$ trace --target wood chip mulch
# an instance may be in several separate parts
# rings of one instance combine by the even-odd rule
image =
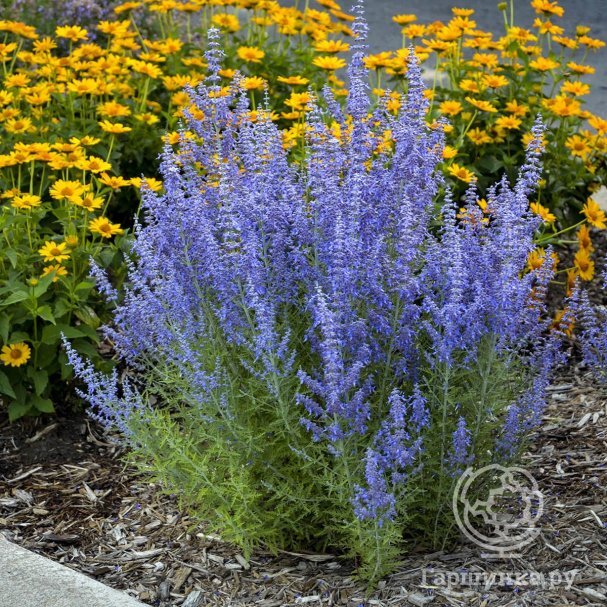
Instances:
[[[370,595],[354,577],[351,563],[335,555],[281,553],[277,556],[258,550],[247,562],[237,548],[209,535],[178,509],[176,497],[164,495],[121,461],[121,450],[86,418],[38,423],[21,435],[8,425],[0,426],[0,531],[10,540],[126,592],[145,603],[159,607],[197,607],[201,605],[276,607],[291,605],[360,607],[365,606],[448,605],[485,607],[607,604],[607,390],[597,387],[587,374],[566,372],[552,388],[545,421],[522,465],[534,475],[546,500],[540,537],[518,558],[505,561],[484,558],[477,547],[464,541],[456,552],[408,555],[396,573],[383,581]],[[445,583],[453,573],[484,574],[454,581]],[[566,573],[573,582],[569,588],[563,577]]]

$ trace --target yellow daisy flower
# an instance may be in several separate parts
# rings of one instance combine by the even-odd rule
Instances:
[[[62,262],[69,259],[69,254],[66,250],[68,245],[64,242],[58,243],[51,241],[46,241],[43,247],[42,247],[37,251],[43,258],[45,262]]]
[[[106,132],[114,134],[121,134],[126,133],[131,131],[132,129],[120,123],[113,123],[107,120],[98,122],[101,129]]]
[[[55,29],[57,37],[67,39],[73,42],[77,42],[88,38],[87,30],[77,25],[69,26],[59,26]]]
[[[22,209],[26,210],[31,209],[40,205],[41,203],[41,198],[36,195],[25,193],[27,194],[20,194],[15,196],[11,202],[11,206],[17,209]]]
[[[264,56],[265,56],[265,52],[257,47],[242,46],[237,49],[237,54],[239,58],[246,62],[256,63],[260,63]]]
[[[285,84],[294,86],[299,85],[305,85],[309,83],[309,79],[301,76],[294,76],[286,77],[278,76],[277,81]]]
[[[82,195],[88,188],[78,181],[66,180],[59,179],[54,183],[49,192],[52,198],[57,200],[68,199],[68,200]]]
[[[124,233],[124,231],[120,226],[120,224],[114,224],[104,217],[99,217],[89,221],[89,228],[92,233],[99,234],[102,238],[106,238],[108,239],[115,235]]]
[[[4,363],[5,366],[19,367],[27,363],[31,356],[31,348],[24,342],[17,343],[3,346],[0,356],[0,360]]]
[[[453,100],[446,100],[439,105],[439,109],[441,113],[449,116],[455,116],[459,114],[463,110],[463,106],[460,102]]]
[[[93,173],[98,173],[103,171],[107,171],[112,169],[112,165],[108,162],[101,158],[91,156],[87,159],[83,159],[77,162],[76,166],[80,169],[85,171],[89,171]]]
[[[104,200],[100,197],[96,197],[90,193],[85,196],[81,197],[76,197],[70,200],[72,203],[83,208],[88,211],[93,211],[102,207],[104,202]]]
[[[580,278],[585,281],[590,281],[593,279],[595,271],[595,264],[590,258],[590,252],[586,249],[579,249],[574,256],[574,265]]]
[[[556,216],[552,213],[551,213],[549,209],[537,202],[532,202],[534,203],[530,203],[530,207],[533,212],[537,215],[542,218],[543,221],[550,224],[556,222]]]
[[[470,183],[476,179],[475,175],[468,169],[459,165],[456,163],[452,163],[448,170],[449,174],[458,179],[466,183]]]
[[[316,58],[312,61],[313,65],[320,68],[325,70],[332,71],[342,68],[346,65],[346,61],[344,59],[340,58],[330,55],[324,55]]]
[[[469,96],[465,97],[466,101],[478,109],[478,110],[492,113],[497,112],[497,108],[488,101],[476,99]]]
[[[607,226],[607,218],[604,211],[601,208],[592,198],[588,198],[587,201],[582,210],[582,214],[584,214],[589,224],[599,229],[605,229]]]
[[[264,89],[265,84],[265,80],[263,78],[255,76],[247,77],[242,80],[242,85],[245,90],[260,90]]]
[[[66,268],[60,264],[55,264],[44,267],[42,274],[42,278],[54,272],[55,273],[52,279],[52,282],[55,283],[61,278],[59,277],[67,276],[68,272]]]

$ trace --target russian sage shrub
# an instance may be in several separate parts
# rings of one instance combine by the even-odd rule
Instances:
[[[544,302],[553,267],[549,250],[541,267],[529,271],[527,261],[540,220],[529,211],[529,197],[539,180],[542,127],[539,121],[516,184],[504,178],[488,190],[484,212],[472,187],[461,205],[450,197],[437,168],[442,159],[443,131],[425,123],[427,105],[419,67],[411,55],[408,90],[398,114],[369,101],[363,57],[365,25],[359,15],[355,25],[359,42],[349,66],[350,93],[343,109],[326,90],[322,102],[313,99],[306,119],[304,152],[292,161],[266,107],[251,114],[246,93],[236,84],[227,96],[219,87],[220,52],[214,39],[207,56],[212,76],[190,96],[198,110],[185,125],[197,138],[183,137],[178,149],[165,148],[162,160],[165,194],[145,193],[145,224],[137,227],[128,289],[119,296],[98,272],[99,287],[118,304],[109,337],[130,370],[123,381],[102,376],[70,351],[71,362],[85,382],[95,416],[124,434],[136,459],[214,530],[248,551],[260,543],[272,549],[339,549],[357,558],[360,575],[373,581],[393,568],[401,551],[413,545],[443,545],[455,537],[450,502],[457,475],[468,466],[513,460],[539,420],[550,371],[559,360],[560,333],[551,330]]]
[[[592,374],[602,387],[607,386],[607,308],[591,303],[588,291],[578,288],[573,295],[571,303],[572,312],[575,317],[577,333],[577,342],[580,348],[583,362],[587,365]],[[603,275],[603,289],[607,289],[607,275]]]

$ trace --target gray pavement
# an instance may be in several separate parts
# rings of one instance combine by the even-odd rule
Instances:
[[[9,542],[0,532],[0,607],[147,607],[124,593],[108,587],[78,572]]]

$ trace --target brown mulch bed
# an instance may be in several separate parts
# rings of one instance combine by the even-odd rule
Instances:
[[[606,605],[607,595],[607,391],[597,388],[591,377],[579,372],[566,374],[552,388],[545,423],[535,437],[523,464],[535,477],[546,500],[541,535],[520,557],[506,561],[484,559],[477,547],[464,542],[456,552],[408,555],[396,573],[381,582],[378,589],[367,596],[364,586],[355,580],[351,563],[334,555],[281,553],[277,556],[258,550],[247,562],[238,549],[208,534],[178,509],[176,497],[164,495],[121,461],[121,448],[112,443],[85,415],[0,427],[0,531],[10,540],[82,572],[157,607],[213,605],[276,607],[289,605],[330,606],[447,605],[480,606]],[[517,583],[503,578],[487,587],[470,584],[444,584],[452,572],[483,573],[537,572],[545,575],[544,580],[520,577]],[[554,572],[573,576],[573,586],[546,583]]]

